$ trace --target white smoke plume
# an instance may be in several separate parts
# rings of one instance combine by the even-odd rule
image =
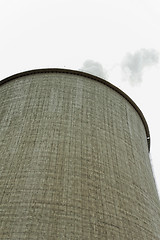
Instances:
[[[128,53],[124,58],[121,64],[121,67],[124,79],[129,81],[133,84],[135,84],[142,81],[143,71],[146,67],[153,66],[153,65],[158,63],[159,59],[159,54],[156,50],[152,49],[140,49],[140,50],[134,53],[135,54]]]
[[[106,72],[103,67],[99,62],[96,62],[92,60],[86,60],[83,64],[82,68],[78,69],[81,71],[89,73],[93,75],[95,75],[101,78],[106,79]]]

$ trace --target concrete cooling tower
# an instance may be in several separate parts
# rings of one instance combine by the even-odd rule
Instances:
[[[89,239],[94,240],[156,240],[160,239],[160,204],[153,176],[148,152],[149,152],[150,139],[148,127],[143,114],[133,101],[123,92],[105,80],[83,72],[63,69],[41,69],[21,73],[2,80],[0,84],[0,199],[0,240],[7,240],[85,240]]]

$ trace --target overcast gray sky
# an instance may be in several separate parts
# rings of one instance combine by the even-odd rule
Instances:
[[[160,45],[160,0],[53,0],[1,0],[0,3],[0,79],[2,79],[16,73],[30,69],[55,67],[77,69],[85,69],[89,68],[94,74],[103,74],[109,81],[117,86],[127,93],[136,103],[140,108],[144,114],[149,126],[151,135],[151,154],[154,173],[159,192],[160,194],[160,146],[159,142],[160,126],[159,104],[160,100],[159,88],[160,84],[160,65],[159,61]],[[89,64],[93,65],[90,68]]]

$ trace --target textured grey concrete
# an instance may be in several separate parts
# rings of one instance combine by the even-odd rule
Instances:
[[[69,239],[129,240],[156,240],[160,239],[160,205],[149,159],[146,132],[143,122],[135,108],[120,94],[102,83],[84,76],[60,72],[58,73],[41,73],[26,75],[0,85],[0,202],[0,240],[46,240]]]

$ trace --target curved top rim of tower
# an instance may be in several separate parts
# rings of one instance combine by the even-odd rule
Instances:
[[[35,69],[22,72],[12,75],[0,81],[0,86],[12,80],[25,76],[34,74],[47,73],[63,73],[68,74],[79,75],[84,77],[89,78],[102,83],[112,89],[119,93],[121,95],[132,105],[139,115],[143,123],[145,128],[148,146],[148,150],[150,151],[150,134],[148,125],[146,120],[142,112],[135,102],[125,93],[120,89],[106,80],[97,76],[93,75],[92,74],[76,70],[67,69],[57,68],[45,68],[41,69]]]

